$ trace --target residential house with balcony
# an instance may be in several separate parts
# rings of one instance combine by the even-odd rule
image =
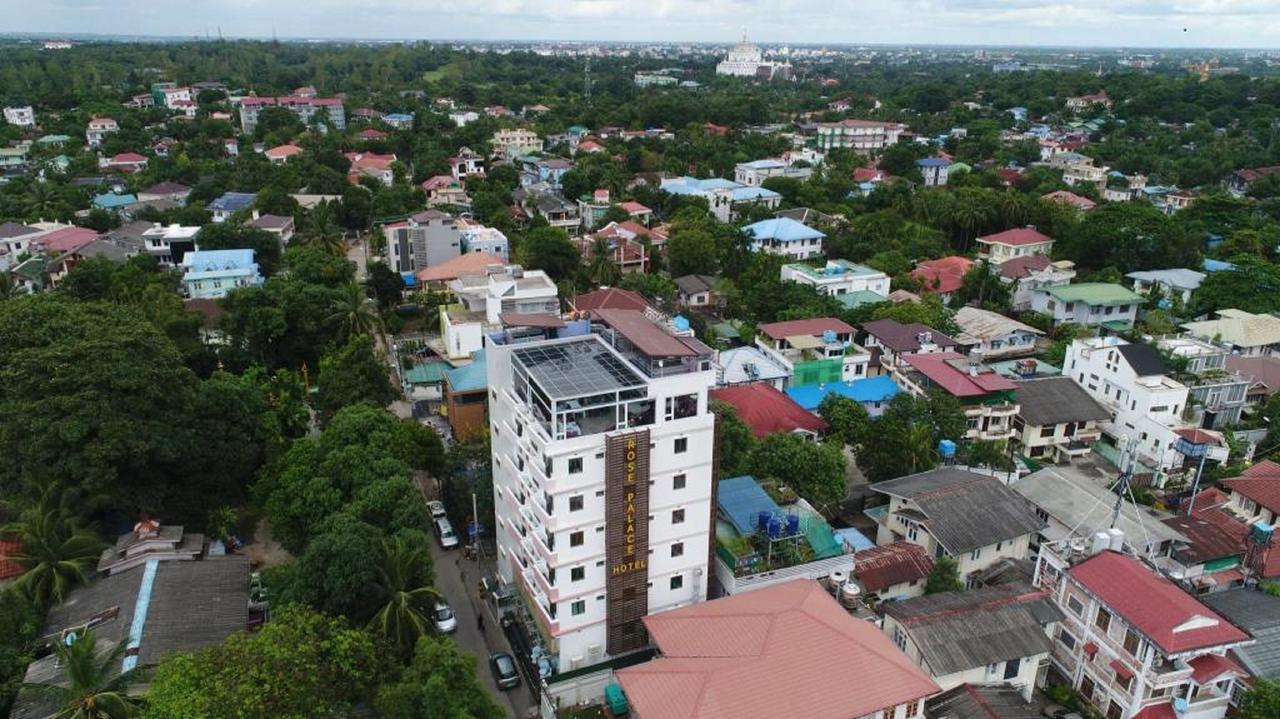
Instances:
[[[1099,423],[1111,420],[1111,413],[1070,377],[1056,376],[1017,382],[1017,395],[1020,409],[1014,420],[1015,439],[1027,456],[1038,461],[1066,462],[1089,455],[1094,442],[1102,437]]]
[[[856,551],[854,555],[854,579],[862,590],[867,601],[879,604],[877,600],[893,600],[921,596],[928,577],[934,566],[932,556],[920,545],[905,541],[898,541]]]
[[[778,255],[795,260],[803,260],[824,254],[823,244],[826,234],[788,217],[778,217],[751,224],[741,228],[749,239],[752,251]]]
[[[462,180],[456,179],[449,175],[437,175],[424,180],[420,185],[426,195],[428,207],[450,206],[469,207],[471,203],[466,191]]]
[[[715,384],[710,349],[692,337],[677,337],[639,311],[601,310],[590,320],[576,320],[572,326],[512,326],[490,334],[485,354],[490,411],[497,572],[504,585],[515,587],[557,672],[589,667],[649,646],[641,618],[706,600],[715,516],[713,458],[715,416],[708,407],[708,391]]]
[[[945,592],[881,604],[884,615],[882,631],[945,691],[964,685],[1004,686],[1017,690],[1025,701],[1030,701],[1035,690],[1044,685],[1053,644],[1051,639],[1064,615],[1045,591],[1021,582],[957,592]]]
[[[870,292],[886,300],[890,289],[890,281],[888,276],[880,271],[842,259],[827,260],[824,267],[819,268],[808,264],[796,263],[784,265],[781,270],[782,281],[790,281],[814,287],[819,293],[831,296],[838,296],[862,292]]]
[[[1080,283],[1064,285],[1043,287],[1034,291],[1031,300],[1031,310],[1051,316],[1055,325],[1070,324],[1098,327],[1114,331],[1125,331],[1132,328],[1136,319],[1138,308],[1145,302],[1143,297],[1120,285],[1109,283]]]
[[[715,557],[713,570],[720,588],[726,596],[756,590],[798,578],[825,579],[836,571],[851,575],[855,565],[853,552],[836,537],[833,529],[807,501],[798,497],[780,506],[753,476],[720,479],[716,489],[717,517],[715,532]]]
[[[1089,557],[1084,552],[1060,554],[1042,548],[1037,570],[1037,584],[1049,591],[1064,615],[1050,660],[1080,697],[1109,719],[1159,719],[1165,717],[1192,719],[1223,719],[1245,673],[1226,657],[1227,652],[1253,643],[1249,634],[1141,561],[1121,552],[1100,548]]]
[[[774,158],[738,163],[735,167],[735,182],[741,185],[750,186],[760,186],[766,180],[772,177],[784,177],[802,180],[806,179],[812,175],[814,169],[806,163],[804,166],[797,166],[782,159]]]
[[[1049,256],[1056,240],[1029,226],[1022,228],[1017,228],[990,235],[981,236],[976,239],[979,258],[987,260],[995,266],[1016,258],[1040,255]]]
[[[175,224],[165,226],[157,224],[144,231],[140,237],[144,251],[156,259],[162,267],[172,267],[181,265],[183,257],[196,249],[196,237],[201,228],[197,226],[182,226]]]
[[[661,190],[673,194],[701,197],[707,200],[711,212],[720,222],[727,223],[735,221],[748,207],[762,207],[772,210],[779,206],[782,198],[780,194],[762,187],[742,185],[727,179],[717,178],[700,179],[687,176],[670,178],[661,180]]]
[[[96,148],[101,146],[106,136],[119,131],[119,125],[117,121],[112,118],[95,116],[88,122],[86,132],[86,141],[89,148]]]
[[[251,249],[233,249],[229,250],[195,251],[186,253],[182,260],[184,290],[188,297],[195,299],[216,299],[224,297],[233,289],[261,285],[264,281]]]
[[[877,524],[876,544],[883,545],[902,540],[919,545],[932,557],[950,556],[958,562],[960,579],[964,580],[1003,559],[1029,559],[1032,538],[1048,525],[1037,515],[1034,505],[997,478],[954,467],[941,468],[877,483],[871,486],[871,491],[888,497],[888,504],[864,510]]]
[[[925,187],[941,187],[947,185],[949,178],[950,171],[953,166],[951,161],[941,157],[928,157],[916,160],[916,165],[923,177]]]
[[[899,123],[854,119],[846,119],[839,122],[817,124],[817,147],[824,152],[840,148],[851,149],[864,153],[874,153],[899,142],[900,137],[907,127]]]
[[[1182,416],[1189,400],[1188,388],[1167,375],[1164,360],[1153,347],[1143,344],[1129,343],[1117,337],[1075,339],[1066,351],[1063,374],[1071,378],[1112,413],[1112,421],[1102,423],[1103,432],[1110,438],[1111,444],[1133,455],[1144,468],[1137,471],[1142,474],[1150,473],[1158,486],[1162,486],[1168,474],[1182,466],[1185,457],[1177,451],[1178,436],[1175,430],[1187,425]]]
[[[526,270],[516,265],[490,265],[481,271],[462,274],[449,282],[448,287],[457,299],[456,303],[441,307],[441,332],[446,356],[452,359],[466,358],[484,347],[484,333],[498,327],[503,313],[515,315],[552,315],[558,318],[560,307],[557,287],[552,279],[542,270]]]
[[[791,372],[756,346],[739,346],[719,351],[716,356],[717,378],[717,387],[729,387],[743,384],[764,383],[780,390],[784,388]]]
[[[1207,275],[1198,271],[1183,268],[1132,272],[1125,276],[1132,280],[1134,291],[1147,297],[1154,290],[1158,290],[1167,301],[1176,298],[1184,305],[1189,305],[1193,295]]]
[[[979,351],[986,360],[1008,359],[1035,355],[1037,338],[1043,335],[1042,331],[998,313],[972,306],[965,306],[957,310],[954,319],[960,330],[955,339],[960,346],[970,351]]]
[[[553,191],[533,192],[526,195],[525,202],[526,210],[532,215],[543,217],[550,226],[565,230],[571,236],[575,236],[581,231],[581,220],[577,204],[567,200],[558,193]]]
[[[542,152],[544,148],[543,140],[533,131],[521,128],[502,129],[494,133],[490,141],[494,156],[508,160],[524,155],[530,155]]]
[[[869,370],[870,375],[889,374],[897,366],[899,357],[906,354],[924,354],[954,351],[960,344],[946,335],[920,323],[903,324],[891,319],[883,319],[864,323],[862,327],[863,338],[862,343],[872,355]]]
[[[953,352],[901,355],[889,374],[903,391],[917,397],[925,397],[929,391],[938,390],[955,398],[961,403],[967,422],[967,430],[964,437],[952,438],[957,441],[964,440],[1004,441],[1015,437],[1014,418],[1018,413],[1017,384],[985,365],[974,352],[967,356]]]
[[[575,166],[571,160],[557,157],[518,156],[515,160],[520,172],[519,180],[522,187],[545,186],[556,189],[560,189],[563,176]]]
[[[1216,312],[1216,318],[1186,323],[1181,326],[1194,336],[1227,347],[1231,354],[1249,357],[1280,354],[1280,317],[1263,313],[1256,314],[1236,309],[1226,309]]]
[[[842,381],[851,381],[867,376],[872,354],[853,342],[856,329],[840,320],[833,318],[815,318],[762,324],[758,328],[755,346],[788,370],[789,376],[787,386],[817,384]]]
[[[472,176],[485,176],[484,158],[468,147],[461,147],[456,156],[450,157],[448,161],[452,177],[457,180],[463,180]]]
[[[1251,525],[1258,522],[1268,525],[1280,524],[1280,464],[1268,460],[1264,460],[1242,471],[1240,476],[1222,481],[1222,487],[1228,494],[1227,510]]]
[[[1228,350],[1215,344],[1191,337],[1160,338],[1156,344],[1159,350],[1186,361],[1186,370],[1174,373],[1174,378],[1188,386],[1188,422],[1207,429],[1221,429],[1240,421],[1252,381],[1251,377],[1227,368]]]
[[[1011,306],[1015,312],[1024,312],[1032,309],[1032,299],[1035,293],[1040,290],[1069,284],[1075,278],[1074,262],[1065,260],[1052,263],[1046,255],[1030,255],[1004,261],[995,268],[1002,282],[1012,286]]]

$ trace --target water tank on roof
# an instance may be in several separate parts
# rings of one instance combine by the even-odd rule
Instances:
[[[835,343],[837,340],[837,336],[835,330],[823,330],[823,339],[824,343],[829,344]]]
[[[1173,702],[1174,709],[1176,713],[1181,714],[1185,713],[1189,707],[1189,703],[1187,699],[1182,697],[1176,697]]]
[[[956,443],[947,439],[941,439],[938,444],[938,451],[943,459],[951,459],[955,457],[956,451]]]
[[[786,518],[786,532],[787,536],[794,536],[800,533],[800,517],[795,514],[788,514]]]
[[[1257,521],[1252,524],[1250,528],[1250,541],[1258,545],[1266,545],[1270,544],[1274,533],[1274,526],[1265,523],[1261,521]]]
[[[1113,527],[1106,530],[1109,537],[1109,548],[1114,551],[1121,552],[1123,548],[1125,537],[1123,530]]]
[[[679,331],[686,331],[690,329],[690,323],[688,319],[681,315],[676,315],[672,321],[674,327]]]
[[[1094,534],[1091,541],[1090,552],[1091,556],[1108,549],[1110,545],[1110,535],[1105,531],[1099,531]]]
[[[831,264],[826,267],[826,273],[830,276],[838,276],[843,274],[844,270],[842,266],[835,264]]]
[[[857,581],[849,580],[841,588],[839,594],[839,601],[842,606],[847,609],[853,609],[857,606],[861,593],[861,589]]]
[[[768,521],[768,535],[770,539],[777,539],[781,537],[782,527],[782,521],[778,518],[771,516]]]
[[[827,582],[828,589],[834,594],[847,582],[847,576],[845,572],[841,570],[834,570],[828,575]]]
[[[757,515],[757,530],[761,533],[766,533],[772,516],[769,511],[760,511]]]

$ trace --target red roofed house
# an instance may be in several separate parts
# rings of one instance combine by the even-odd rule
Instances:
[[[877,595],[882,599],[915,597],[923,594],[925,580],[933,569],[933,561],[922,546],[905,541],[898,541],[857,552],[854,556],[854,577],[864,592]]]
[[[506,262],[503,258],[493,254],[482,252],[471,252],[461,254],[453,258],[417,271],[415,277],[419,283],[430,287],[439,288],[454,280],[465,275],[484,275],[487,269],[491,267],[506,267]]]
[[[378,180],[388,186],[392,185],[394,180],[394,173],[391,166],[397,159],[395,154],[381,155],[374,153],[347,152],[346,156],[351,163],[348,178],[352,184],[357,184],[360,177],[370,177]]]
[[[1280,165],[1236,170],[1225,181],[1228,191],[1235,196],[1242,196],[1246,194],[1251,184],[1265,177],[1276,175],[1280,175]]]
[[[1014,285],[1012,296],[1012,307],[1014,311],[1027,311],[1032,309],[1032,300],[1036,291],[1044,288],[1067,285],[1076,275],[1073,263],[1069,261],[1052,262],[1048,256],[1036,254],[1017,257],[1002,262],[995,268],[1004,283]]]
[[[591,154],[603,152],[606,148],[598,142],[592,139],[585,139],[576,145],[576,152]]]
[[[644,312],[650,309],[651,305],[645,297],[634,291],[616,288],[603,288],[575,296],[572,301],[572,307],[579,312],[588,312],[600,309],[620,309]]]
[[[61,254],[73,251],[81,248],[98,238],[99,233],[93,229],[78,227],[66,227],[45,234],[33,240],[32,244],[40,246],[45,253]]]
[[[303,150],[299,146],[292,144],[286,144],[268,149],[264,153],[268,160],[274,164],[286,164],[292,157],[302,154]]]
[[[920,261],[910,274],[921,283],[921,294],[937,294],[944,302],[949,301],[952,294],[963,286],[963,277],[973,266],[973,261],[961,256],[952,256],[937,259]]]
[[[632,201],[628,201],[617,204],[619,207],[628,213],[631,218],[643,225],[648,225],[652,217],[653,210],[638,202]]]
[[[449,158],[448,163],[451,169],[451,175],[455,178],[461,180],[470,176],[478,176],[482,177],[485,175],[484,158],[468,147],[461,147],[457,155]]]
[[[1014,435],[1013,419],[1021,410],[1016,397],[1017,385],[981,362],[977,357],[970,357],[954,352],[902,355],[891,371],[891,376],[899,387],[917,397],[923,397],[931,390],[939,390],[956,398],[963,406],[969,429],[962,439],[995,441],[1011,439]]]
[[[725,136],[729,133],[730,129],[728,126],[717,125],[709,122],[704,124],[702,129],[705,133],[710,135]]]
[[[388,137],[387,133],[372,128],[368,128],[357,133],[357,136],[365,140],[382,140]]]
[[[21,543],[15,540],[0,540],[0,587],[20,575],[26,570],[17,562],[9,558],[22,550]]]
[[[571,238],[572,242],[576,245],[584,265],[590,265],[597,251],[596,239],[603,239],[609,250],[609,258],[624,273],[648,271],[649,254],[639,238],[650,236],[644,228],[631,221],[625,223],[613,222],[593,234]],[[624,228],[622,224],[634,225],[634,228]]]
[[[1074,110],[1079,110],[1086,109],[1094,105],[1100,105],[1109,109],[1113,106],[1113,102],[1104,90],[1097,93],[1073,97],[1069,97],[1066,101],[1066,108]]]
[[[469,206],[470,200],[461,181],[450,175],[438,175],[427,179],[420,184],[427,198],[427,207],[446,205]]]
[[[1055,553],[1043,553],[1037,581],[1051,592],[1064,617],[1050,660],[1076,691],[1110,719],[1158,719],[1168,718],[1221,719],[1226,715],[1231,695],[1244,676],[1223,661],[1228,650],[1253,642],[1252,637],[1168,579],[1132,556],[1104,549],[1070,567]],[[1186,701],[1177,711],[1173,703]]]
[[[761,439],[773,433],[798,433],[815,437],[827,429],[826,422],[806,410],[784,393],[766,383],[751,383],[717,389],[710,392],[710,399],[726,402],[734,407],[739,417],[752,431],[755,436]]]
[[[99,162],[99,168],[107,170],[113,169],[132,174],[145,169],[148,163],[148,159],[144,156],[140,154],[131,152],[120,153],[110,158],[102,158]]]
[[[1249,523],[1260,521],[1270,525],[1275,525],[1280,514],[1280,465],[1267,459],[1248,468],[1238,477],[1221,481],[1222,485],[1229,495],[1229,509]]]
[[[1006,261],[1020,257],[1039,255],[1049,256],[1055,239],[1037,231],[1033,226],[1008,230],[991,235],[978,237],[976,242],[979,246],[978,257],[988,259],[993,265],[999,265]]]
[[[644,617],[643,622],[657,648],[657,658],[616,672],[636,719],[770,719],[781,716],[811,719],[904,719],[923,716],[923,699],[940,689],[872,624],[849,614],[815,580],[797,579],[765,588]]]
[[[755,345],[786,369],[791,374],[786,386],[799,386],[837,382],[851,382],[868,376],[871,354],[868,350],[854,343],[855,328],[836,318],[816,318],[763,324],[759,326]]]
[[[1058,190],[1043,195],[1042,199],[1053,202],[1059,202],[1068,204],[1082,211],[1092,210],[1096,206],[1096,202],[1088,198],[1069,191],[1062,190]]]

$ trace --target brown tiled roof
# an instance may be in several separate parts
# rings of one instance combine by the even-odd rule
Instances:
[[[858,552],[854,556],[854,576],[863,589],[868,592],[879,592],[901,583],[921,580],[928,576],[934,566],[932,560],[921,546],[907,542],[894,542]]]

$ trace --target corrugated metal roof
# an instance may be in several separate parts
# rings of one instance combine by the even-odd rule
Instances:
[[[945,467],[871,485],[873,490],[887,495],[911,500],[924,513],[924,526],[951,554],[958,554],[1039,531],[1048,525],[1036,515],[1034,505],[996,478],[955,468]]]

